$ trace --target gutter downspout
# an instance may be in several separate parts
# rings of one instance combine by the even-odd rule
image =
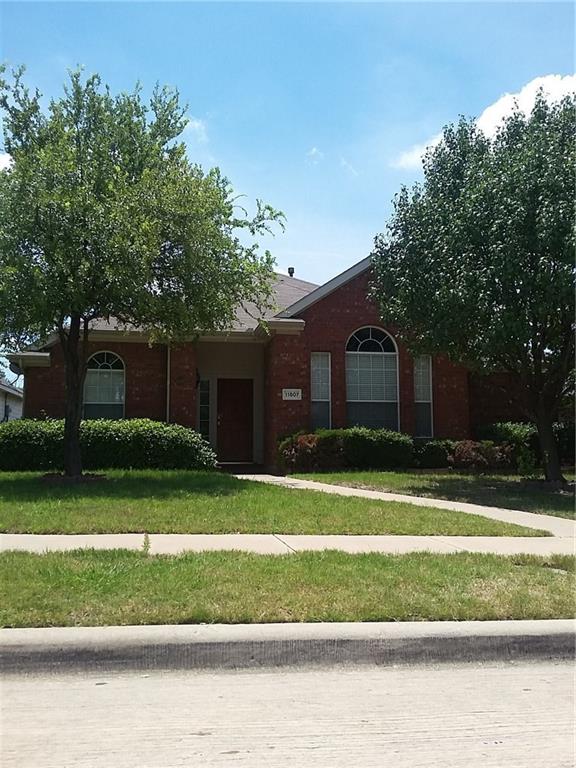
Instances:
[[[170,391],[171,387],[170,383],[171,377],[171,349],[169,344],[167,344],[166,366],[166,423],[170,423]]]

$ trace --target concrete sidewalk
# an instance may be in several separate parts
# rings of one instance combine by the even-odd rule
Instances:
[[[472,514],[548,532],[552,536],[530,537],[367,535],[298,535],[278,533],[262,534],[148,534],[143,533],[121,534],[0,534],[0,551],[16,550],[40,553],[47,551],[67,551],[77,549],[116,549],[147,550],[152,554],[180,554],[186,552],[234,550],[263,554],[288,554],[297,552],[333,549],[351,553],[373,552],[392,554],[426,551],[437,553],[474,552],[504,555],[531,554],[546,556],[554,554],[576,555],[576,521],[544,515],[459,502],[358,489],[293,478],[268,475],[235,475],[242,479],[287,487],[383,501],[393,501]]]
[[[235,474],[236,478],[301,490],[309,490],[338,495],[385,501],[400,502],[420,506],[457,511],[469,514],[479,515],[492,519],[515,524],[531,528],[545,530],[555,536],[576,538],[576,521],[558,517],[502,508],[441,499],[385,492],[324,483],[287,476],[280,476],[261,474]]]
[[[14,550],[41,553],[49,551],[69,551],[79,549],[112,549],[147,550],[152,555],[196,552],[234,550],[262,554],[289,554],[305,551],[339,550],[351,553],[373,552],[387,554],[398,554],[423,551],[438,553],[471,552],[490,553],[503,555],[530,554],[546,556],[554,554],[576,555],[576,541],[569,537],[504,537],[462,536],[342,535],[237,534],[102,534],[55,535],[29,534],[0,534],[0,551]]]
[[[385,665],[523,659],[573,659],[576,634],[574,620],[555,620],[397,622],[299,623],[227,625],[181,625],[4,629],[0,630],[0,661],[4,673],[79,672],[111,670],[243,668],[364,663]]]

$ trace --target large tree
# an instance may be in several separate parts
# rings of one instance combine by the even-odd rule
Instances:
[[[573,133],[576,122],[576,98],[571,96],[550,104],[540,92],[530,115],[516,109],[501,125],[494,138],[486,137],[470,119],[444,129],[442,141],[424,158],[424,181],[411,189],[403,188],[395,200],[393,214],[386,233],[375,238],[373,292],[384,318],[399,328],[401,336],[413,350],[444,354],[484,371],[505,371],[526,416],[537,425],[547,478],[552,481],[563,480],[552,423],[560,402],[573,385],[574,353],[574,276],[576,146]]]
[[[251,218],[236,203],[230,184],[216,169],[206,172],[188,160],[185,144],[178,139],[186,124],[185,109],[180,105],[177,91],[157,87],[146,102],[140,88],[114,96],[97,75],[86,78],[79,72],[72,73],[62,95],[43,108],[42,95],[25,87],[22,69],[9,76],[0,69],[0,102],[4,131],[4,149],[12,161],[0,174],[0,344],[5,351],[15,350],[57,332],[65,360],[66,396],[65,427],[65,473],[71,477],[82,474],[79,433],[90,326],[96,318],[115,318],[121,323],[138,325],[158,340],[184,339],[202,331],[229,328],[238,304],[250,301],[261,307],[269,301],[273,261],[269,253],[259,253],[257,239],[275,222],[282,223],[282,215],[259,201]]]

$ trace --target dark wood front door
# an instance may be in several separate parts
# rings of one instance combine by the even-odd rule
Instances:
[[[253,462],[253,379],[218,379],[217,386],[217,449],[218,459],[223,462]]]

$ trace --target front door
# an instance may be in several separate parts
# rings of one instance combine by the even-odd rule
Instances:
[[[219,462],[253,462],[253,379],[218,379],[217,386],[217,451]]]

